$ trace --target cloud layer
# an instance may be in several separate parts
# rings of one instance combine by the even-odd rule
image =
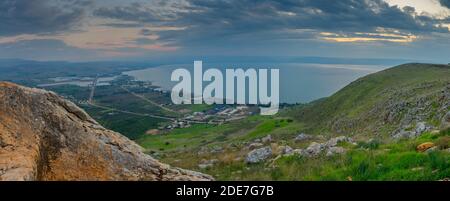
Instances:
[[[70,30],[78,25],[85,14],[85,9],[90,3],[90,1],[84,0],[2,0],[0,3],[0,36],[12,36],[22,34],[50,34]]]
[[[390,6],[382,0],[284,0],[279,1],[271,0],[262,0],[258,1],[248,0],[218,0],[214,1],[194,0],[187,0],[178,3],[171,2],[169,7],[160,7],[156,9],[151,5],[136,3],[124,6],[119,6],[98,9],[94,12],[98,17],[102,17],[144,24],[153,24],[169,26],[188,27],[182,31],[168,31],[159,33],[161,38],[168,41],[189,42],[201,40],[210,41],[216,39],[223,40],[237,35],[266,32],[269,40],[276,35],[282,39],[296,30],[315,30],[319,32],[329,32],[345,34],[359,32],[373,33],[397,31],[404,33],[420,34],[434,32],[448,33],[448,28],[441,26],[440,21],[428,16],[416,14],[414,7],[400,8],[396,6]]]
[[[384,52],[410,52],[411,47],[417,48],[417,52],[431,45],[442,45],[443,49],[449,45],[449,31],[450,17],[445,15],[445,7],[450,8],[450,0],[424,0],[435,6],[440,2],[444,15],[437,16],[425,12],[415,4],[401,4],[410,6],[393,6],[384,0],[204,0],[136,0],[130,1],[108,0],[0,0],[0,45],[16,49],[13,54],[32,55],[27,49],[42,49],[50,55],[64,53],[76,55],[89,55],[95,52],[99,55],[142,55],[153,55],[157,52],[163,54],[203,55],[207,54],[268,55],[266,54],[315,55],[327,54],[334,56],[363,54],[384,56]],[[6,48],[0,49],[5,55],[12,56]]]

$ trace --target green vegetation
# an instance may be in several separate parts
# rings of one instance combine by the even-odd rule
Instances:
[[[204,172],[212,175],[219,180],[336,180],[340,181],[353,180],[438,180],[450,177],[450,155],[448,151],[450,139],[449,131],[427,132],[417,138],[396,140],[390,136],[398,128],[403,128],[407,131],[413,131],[417,125],[416,120],[406,125],[404,119],[413,119],[418,115],[424,116],[423,121],[432,126],[439,127],[441,118],[450,108],[444,108],[448,101],[442,98],[442,92],[450,82],[450,67],[442,65],[409,64],[390,69],[359,79],[332,96],[306,105],[301,105],[285,109],[274,117],[252,116],[245,119],[217,126],[200,125],[184,129],[176,129],[166,134],[157,136],[144,136],[136,141],[163,161],[176,166]],[[338,146],[345,148],[347,153],[328,156],[323,153],[317,157],[305,157],[297,154],[277,157],[280,147],[288,145],[295,149],[304,149],[312,142],[322,142],[330,137],[339,135],[351,136],[357,143],[339,143]],[[247,164],[245,160],[251,143],[268,135],[272,136],[272,143],[265,143],[265,146],[270,146],[274,153],[270,160],[256,164]],[[437,150],[426,152],[417,152],[416,147],[423,142],[432,142],[437,146]],[[315,139],[309,139],[298,143],[293,139],[302,132],[315,135]],[[219,162],[210,167],[202,169],[198,166],[203,160],[217,159]]]
[[[165,94],[137,88],[130,88],[138,97],[115,85],[97,87],[94,103],[105,107],[95,107],[82,102],[78,103],[95,119],[107,128],[117,131],[134,140],[145,148],[148,153],[171,165],[203,172],[213,175],[217,180],[341,180],[438,180],[450,177],[450,155],[447,149],[450,147],[450,130],[428,132],[415,139],[396,140],[391,137],[392,133],[399,129],[414,131],[417,125],[416,117],[421,116],[421,121],[438,129],[444,113],[450,110],[443,93],[450,82],[450,66],[444,65],[407,64],[379,72],[357,80],[330,97],[305,104],[284,108],[277,116],[254,116],[220,125],[198,124],[188,128],[176,129],[157,135],[146,135],[148,130],[157,128],[168,124],[167,120],[148,117],[141,114],[154,114],[170,116],[179,116],[193,112],[205,111],[214,107],[206,105],[169,105],[170,97]],[[346,154],[327,156],[323,153],[317,157],[306,157],[298,155],[281,156],[274,160],[280,153],[279,148],[286,145],[296,149],[303,149],[313,142],[323,142],[332,137],[344,135],[352,137],[357,143],[342,142],[337,145],[346,149]],[[267,142],[262,146],[270,146],[274,153],[270,159],[257,164],[246,164],[245,159],[250,150],[249,145],[268,135],[272,135],[272,142]],[[48,88],[72,100],[86,100],[89,95],[89,88],[65,85]],[[423,142],[432,142],[438,147],[435,151],[422,153],[416,151],[416,147]],[[203,160],[218,159],[217,163],[210,167],[203,169],[198,166]],[[293,139],[302,132],[316,137],[298,142]],[[157,106],[162,105],[180,113],[174,113]]]
[[[201,154],[201,158],[218,158],[221,162],[209,169],[199,169],[197,166],[201,160],[195,153],[189,152],[166,152],[166,156],[162,158],[163,160],[179,166],[205,172],[214,176],[220,180],[336,180],[340,181],[351,180],[355,181],[398,180],[437,180],[450,177],[450,155],[446,150],[421,153],[416,151],[416,146],[424,142],[434,142],[437,144],[440,140],[450,137],[447,135],[426,133],[419,138],[412,140],[406,140],[373,146],[366,148],[357,145],[349,146],[346,154],[329,157],[324,155],[314,158],[309,158],[296,155],[282,157],[274,162],[268,161],[264,163],[254,164],[247,164],[243,161],[235,161],[235,157],[246,157],[241,150],[231,148],[226,150],[222,153]]]
[[[424,105],[418,105],[417,100],[423,97],[427,97],[429,105],[425,105],[429,113],[429,117],[428,122],[433,125],[439,124],[440,119],[436,118],[438,112],[439,106],[444,104],[440,96],[441,90],[447,86],[450,81],[450,66],[446,65],[406,64],[363,77],[353,82],[338,92],[328,98],[320,100],[306,106],[293,108],[284,112],[287,116],[292,116],[306,124],[309,132],[320,133],[324,133],[335,132],[345,134],[352,134],[361,135],[360,131],[367,134],[376,134],[376,131],[384,135],[390,134],[392,130],[397,129],[399,120],[406,115],[404,108],[396,107],[405,104],[410,108],[417,107],[424,107]],[[392,112],[392,118],[388,123],[381,116]],[[331,121],[335,121],[333,126],[327,125]],[[383,129],[378,127],[383,124]]]

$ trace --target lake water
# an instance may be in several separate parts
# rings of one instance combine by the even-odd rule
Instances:
[[[263,64],[250,63],[244,64],[229,64],[207,63],[203,62],[203,71],[209,68],[217,68],[223,71],[227,68],[241,68],[245,69],[250,68],[263,68],[267,69],[274,68],[278,68],[280,72],[280,102],[289,103],[304,103],[308,102],[331,95],[351,82],[359,78],[368,74],[373,73],[386,68],[386,66],[378,65],[354,65],[332,64],[315,64],[293,63]],[[178,68],[184,68],[190,71],[193,77],[193,63],[191,64],[183,64],[160,66],[141,70],[137,70],[125,72],[123,74],[131,76],[138,80],[145,81],[149,81],[165,90],[170,90],[177,83],[170,80],[172,71]],[[204,86],[208,83],[204,82]]]

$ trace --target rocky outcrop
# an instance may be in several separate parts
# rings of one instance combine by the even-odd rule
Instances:
[[[323,153],[325,150],[327,156],[332,156],[338,154],[343,154],[347,151],[344,148],[336,146],[340,143],[345,142],[350,143],[354,143],[353,139],[349,137],[344,136],[340,136],[338,137],[332,138],[327,141],[322,143],[312,142],[307,148],[303,149],[295,149],[290,153],[295,154],[306,157],[316,157]]]
[[[415,138],[421,135],[425,132],[431,131],[433,128],[433,127],[428,125],[424,122],[418,122],[413,129],[410,128],[408,128],[412,126],[407,126],[407,129],[404,128],[394,132],[395,133],[391,136],[395,139],[411,138]]]
[[[212,180],[213,178],[204,174],[172,167],[156,160],[142,152],[141,147],[120,134],[104,128],[74,104],[60,97],[54,93],[43,90],[28,88],[5,82],[0,82],[0,180],[155,180],[159,181],[166,180]]]

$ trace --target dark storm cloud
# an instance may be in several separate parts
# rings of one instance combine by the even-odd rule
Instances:
[[[440,0],[441,5],[446,7],[450,9],[450,0]]]
[[[128,5],[123,6],[105,7],[99,8],[94,11],[94,15],[106,18],[117,19],[127,21],[131,21],[151,23],[156,23],[177,17],[174,13],[170,13],[165,10],[157,9],[160,7],[148,6],[141,3],[135,2]]]
[[[151,24],[189,27],[182,31],[167,31],[159,32],[160,38],[169,41],[187,42],[219,40],[234,38],[251,33],[267,33],[269,37],[275,37],[285,38],[283,34],[289,34],[288,30],[312,30],[330,32],[342,32],[346,33],[357,32],[377,32],[377,28],[393,29],[416,34],[421,34],[433,32],[447,33],[449,28],[438,26],[439,20],[426,16],[418,15],[413,7],[400,8],[396,6],[390,6],[382,0],[283,0],[276,1],[272,0],[188,0],[186,4],[173,4],[168,7],[156,7],[137,3],[109,8],[102,8],[95,11],[97,16],[147,24]],[[277,35],[269,34],[276,31]]]
[[[0,3],[0,36],[10,36],[22,34],[47,34],[70,30],[79,24],[85,13],[85,8],[91,4],[91,0],[2,0]]]

